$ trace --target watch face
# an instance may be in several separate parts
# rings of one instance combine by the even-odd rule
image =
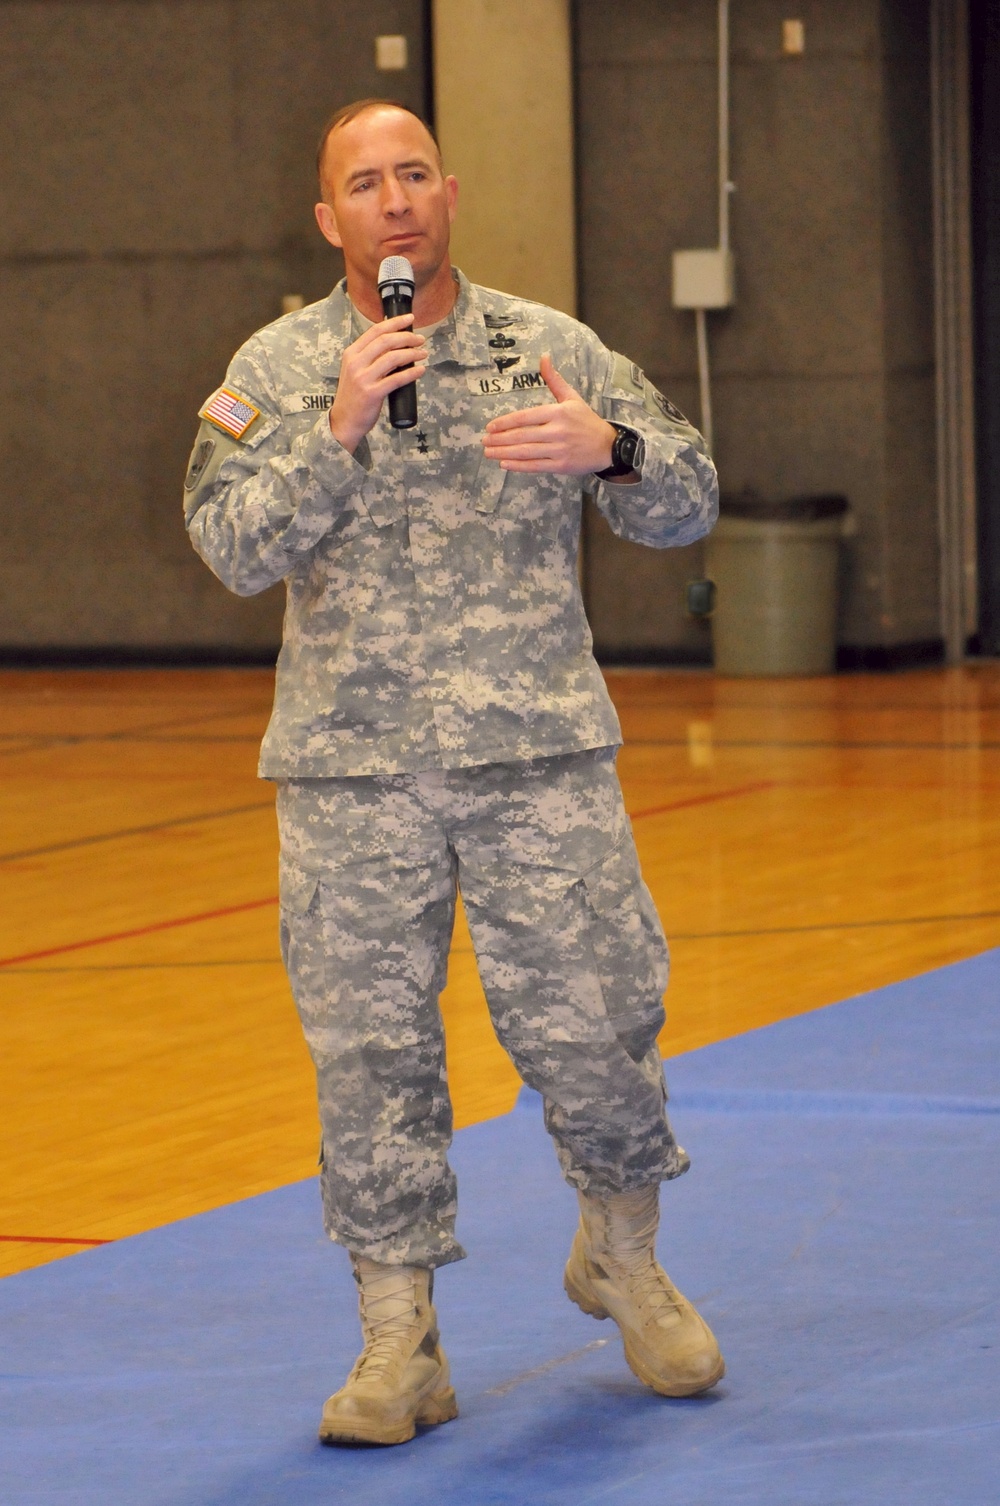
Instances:
[[[614,423],[615,433],[611,454],[611,466],[595,473],[602,479],[611,479],[628,475],[630,471],[641,472],[645,448],[642,436],[622,425]]]
[[[618,452],[623,463],[627,464],[630,468],[634,466],[636,455],[639,445],[639,436],[630,430],[619,434]]]

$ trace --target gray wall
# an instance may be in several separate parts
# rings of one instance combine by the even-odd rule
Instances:
[[[278,314],[283,293],[322,297],[341,269],[313,225],[312,151],[319,124],[341,102],[373,91],[423,105],[422,10],[419,0],[112,0],[108,3],[0,2],[0,119],[9,148],[0,162],[0,476],[0,651],[113,648],[257,652],[278,641],[281,589],[249,603],[230,597],[193,555],[180,526],[178,492],[200,405],[242,339]],[[778,0],[733,0],[733,239],[738,261],[738,307],[710,318],[718,460],[726,489],[752,484],[767,493],[843,489],[857,512],[860,532],[849,548],[841,642],[886,647],[937,637],[937,603],[926,34],[921,0],[801,0],[808,50],[801,60],[781,60]],[[715,242],[715,5],[705,0],[577,0],[582,313],[610,343],[630,353],[691,416],[697,418],[693,319],[669,308],[670,251]],[[683,584],[701,571],[699,549],[658,554],[618,543],[593,515],[588,524],[587,594],[599,644],[607,655],[706,656],[707,633],[684,616]],[[398,30],[410,36],[412,65],[405,75],[375,72],[372,36]]]
[[[847,548],[841,644],[878,648],[938,639],[928,56],[925,6],[917,0],[800,0],[793,8],[774,0],[732,0],[732,238],[737,260],[737,306],[709,317],[717,459],[724,491],[751,485],[768,495],[841,490],[858,516],[858,532]],[[716,243],[716,7],[702,0],[580,0],[577,8],[581,279],[582,314],[609,343],[631,355],[697,423],[698,407],[693,316],[670,308],[670,252]],[[684,582],[702,571],[700,547],[658,554],[618,542],[593,512],[587,534],[587,594],[597,642],[606,657],[650,654],[679,659],[707,654],[707,632],[684,615]],[[797,60],[780,57],[781,20],[789,13],[805,20],[806,54]]]
[[[281,589],[249,602],[231,597],[192,553],[180,522],[180,488],[201,402],[221,379],[232,352],[252,331],[280,314],[282,294],[321,298],[341,273],[338,255],[321,240],[312,219],[314,143],[325,116],[350,98],[387,93],[423,107],[422,6],[418,0],[206,0],[61,3],[0,3],[0,127],[8,147],[0,164],[0,351],[0,442],[3,526],[0,530],[0,649],[114,648],[262,651],[279,641]],[[381,32],[408,34],[412,61],[407,73],[376,73],[372,37]]]

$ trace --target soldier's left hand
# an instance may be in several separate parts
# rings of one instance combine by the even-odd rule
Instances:
[[[483,442],[485,456],[499,462],[502,469],[513,471],[581,475],[607,468],[611,463],[611,449],[615,434],[613,426],[601,418],[565,380],[553,365],[549,354],[543,354],[539,369],[555,401],[495,418],[487,425]]]

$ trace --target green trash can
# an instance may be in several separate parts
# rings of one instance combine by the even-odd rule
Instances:
[[[706,545],[706,573],[716,586],[712,627],[713,653],[717,673],[736,676],[825,674],[835,669],[841,542],[852,529],[847,499],[835,494],[767,501],[751,491],[721,499],[719,520]]]

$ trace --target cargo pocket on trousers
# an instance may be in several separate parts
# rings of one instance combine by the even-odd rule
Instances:
[[[308,870],[291,860],[283,857],[279,864],[279,903],[282,910],[294,915],[304,915],[308,912],[320,881],[318,874]]]
[[[308,934],[311,924],[305,920],[312,908],[320,880],[318,874],[304,868],[292,860],[282,856],[279,861],[279,938],[282,958],[298,1003],[297,981],[299,976],[316,972],[316,941],[314,937],[311,946]]]
[[[642,884],[637,855],[631,841],[621,843],[582,876],[590,906],[599,916],[608,916],[624,903]]]
[[[653,899],[643,881],[634,845],[630,836],[581,877],[592,916],[592,944],[608,1012],[625,1049],[638,1061],[650,1050],[666,1019],[662,1000],[669,976],[669,952]]]

